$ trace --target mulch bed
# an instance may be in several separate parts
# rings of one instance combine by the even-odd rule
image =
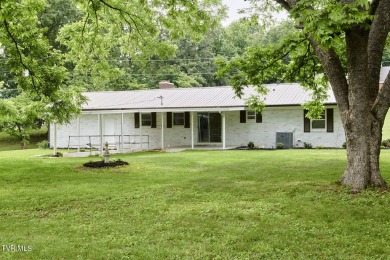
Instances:
[[[107,163],[104,163],[103,159],[102,161],[91,162],[85,163],[83,165],[84,167],[93,168],[101,168],[116,167],[120,166],[129,165],[129,163],[121,160],[111,161]]]

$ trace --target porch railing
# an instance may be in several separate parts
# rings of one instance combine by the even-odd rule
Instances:
[[[68,141],[68,150],[71,148],[83,148],[90,149],[90,153],[94,149],[100,150],[105,142],[108,142],[109,148],[114,148],[118,150],[122,144],[128,147],[131,151],[134,147],[134,145],[138,145],[142,146],[143,144],[147,144],[147,148],[149,151],[149,135],[123,135],[123,142],[121,141],[122,135],[102,135],[103,139],[103,144],[100,141],[100,135],[70,135]]]

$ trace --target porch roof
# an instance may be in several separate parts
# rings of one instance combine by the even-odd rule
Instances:
[[[240,110],[245,109],[246,105],[244,99],[250,97],[250,95],[259,95],[253,87],[244,88],[244,92],[243,99],[236,97],[233,88],[225,85],[224,87],[183,88],[161,89],[122,91],[88,92],[83,94],[89,99],[88,103],[83,106],[83,111],[111,110],[147,111],[149,110],[158,111],[179,110],[200,111],[209,109],[212,110]],[[266,106],[298,106],[311,99],[310,93],[306,91],[298,84],[270,84],[265,86],[269,89],[269,93],[263,97]],[[333,94],[330,90],[329,96],[325,103],[328,104],[337,104]]]

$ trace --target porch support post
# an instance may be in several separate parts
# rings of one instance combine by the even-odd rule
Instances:
[[[224,151],[226,148],[226,119],[225,112],[220,113],[222,114],[222,147]]]
[[[191,114],[191,125],[190,123],[191,127],[191,149],[194,149],[194,113],[196,113],[192,111]]]
[[[78,116],[77,119],[77,127],[78,143],[77,152],[80,152],[80,116]]]
[[[163,151],[164,147],[164,114],[165,113],[161,112],[161,148]]]
[[[103,115],[101,114],[99,114],[98,118],[99,124],[99,128],[100,150],[100,154],[103,155],[103,121],[102,123],[103,119]]]
[[[53,151],[53,155],[57,155],[57,125],[58,124],[54,123],[54,138]]]
[[[121,132],[120,147],[121,153],[125,152],[124,151],[124,142],[123,129],[124,119],[124,115],[125,114],[121,113]]]
[[[140,132],[140,148],[141,152],[143,150],[143,146],[142,141],[143,143],[142,132],[142,113],[140,112],[139,120]]]

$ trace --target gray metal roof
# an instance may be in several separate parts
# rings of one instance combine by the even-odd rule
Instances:
[[[386,78],[389,73],[390,69],[390,67],[382,67],[380,73],[380,79],[379,83],[384,83],[384,82]]]
[[[245,88],[243,99],[236,97],[232,88],[228,86],[224,87],[181,88],[165,89],[158,89],[125,91],[89,92],[83,93],[89,99],[88,103],[83,106],[83,110],[143,110],[147,109],[154,110],[179,109],[183,109],[187,108],[192,109],[219,108],[237,108],[241,109],[246,107],[244,100],[252,94],[258,95],[252,87]],[[264,98],[266,106],[277,106],[300,105],[311,99],[310,93],[306,91],[298,84],[270,84],[265,86],[269,89],[269,92]],[[336,102],[332,92],[329,90],[329,97],[325,103],[328,104],[335,104]]]

